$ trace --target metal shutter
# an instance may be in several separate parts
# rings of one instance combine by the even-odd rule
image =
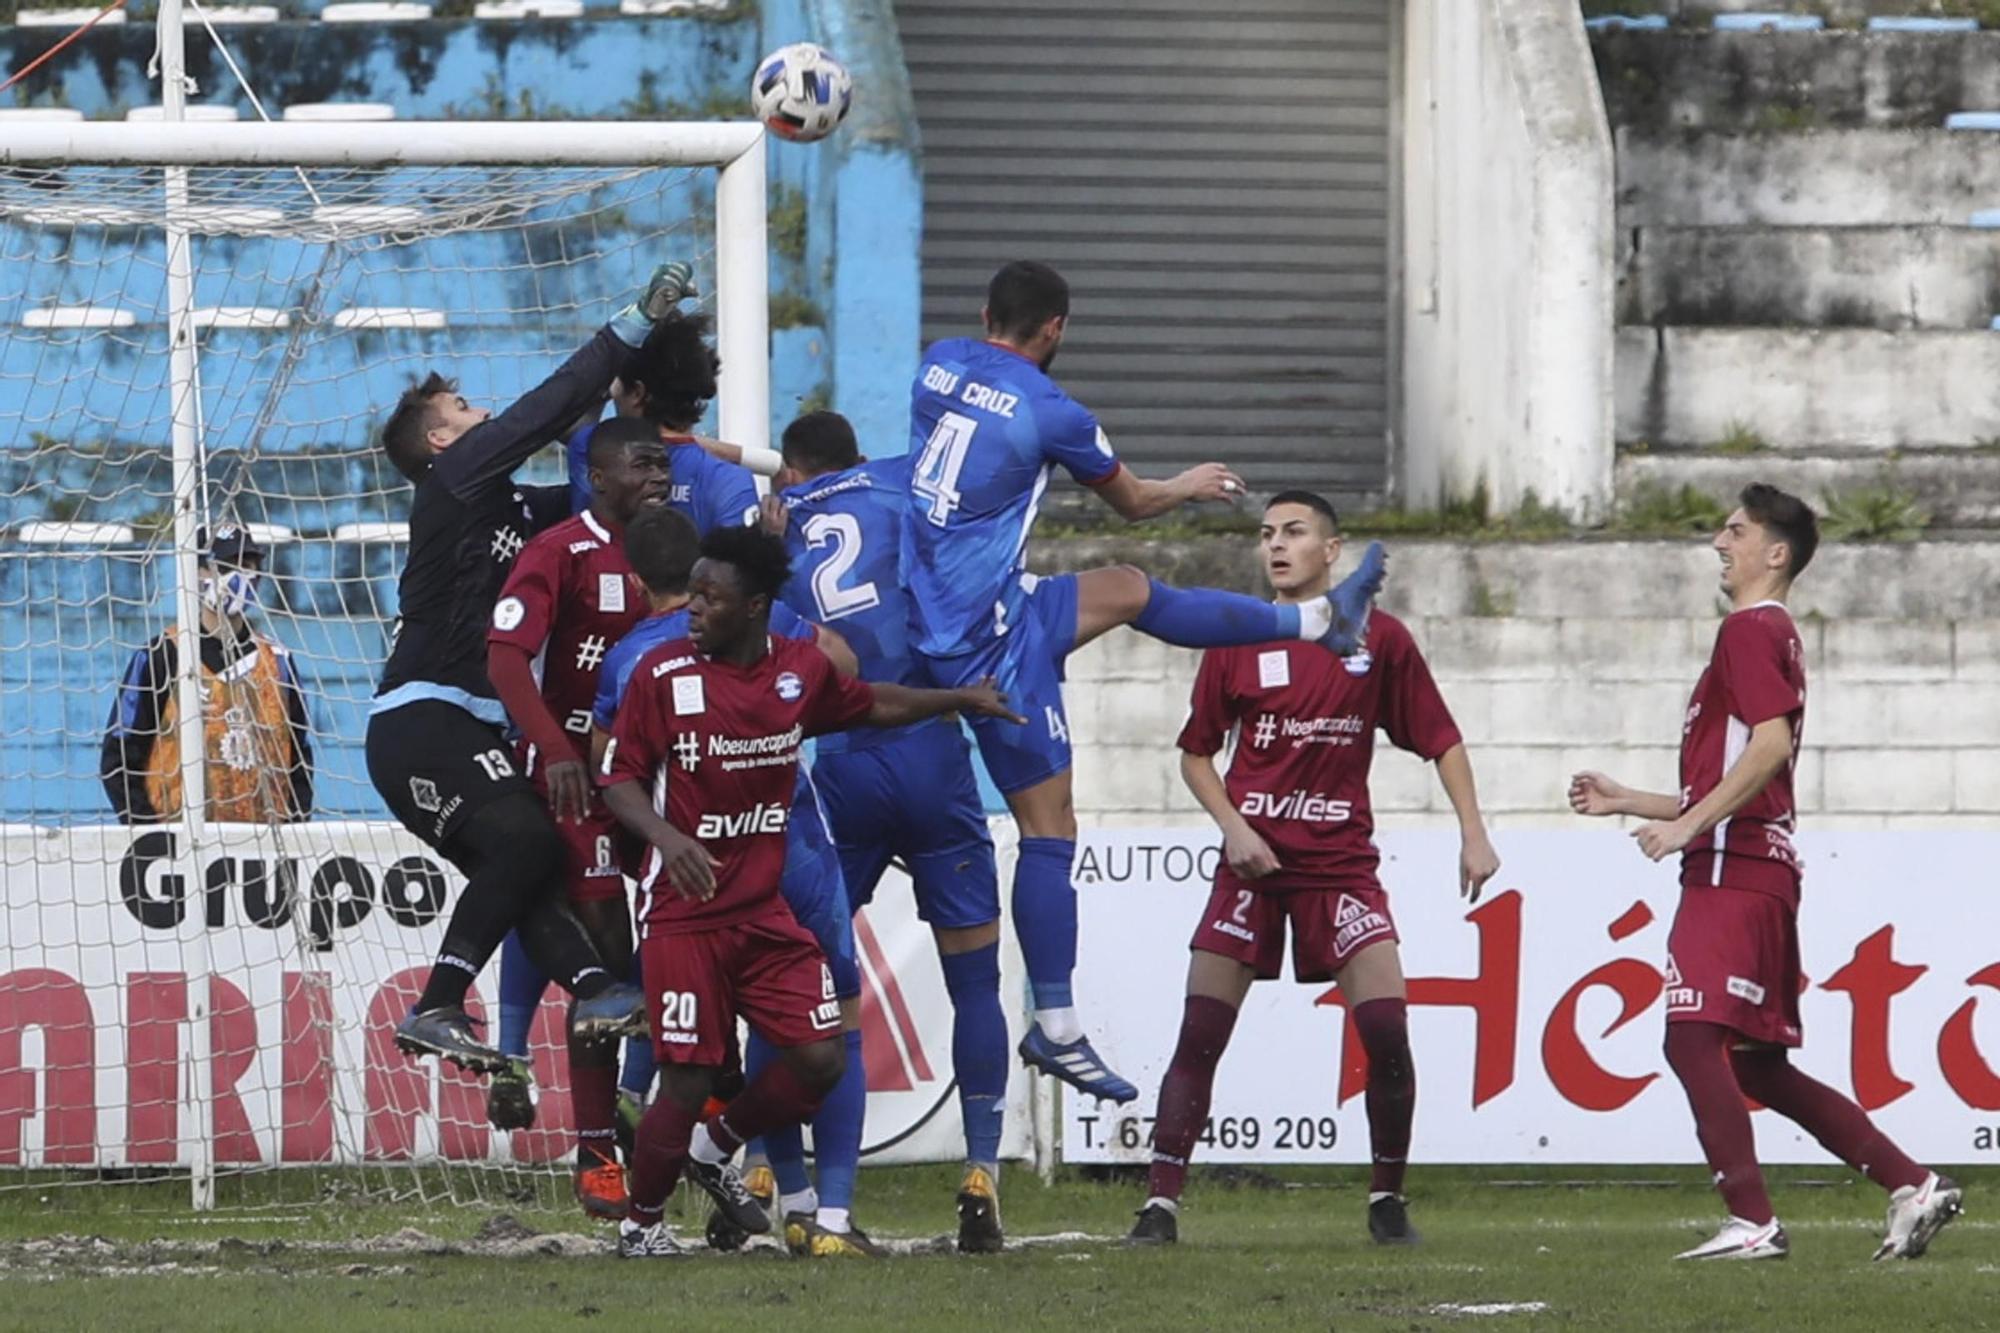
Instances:
[[[1305,483],[1351,499],[1382,496],[1387,469],[1390,0],[1024,0],[898,0],[896,9],[918,109],[924,159],[924,339],[974,333],[990,274],[1010,258],[1041,258],[1063,271],[1073,289],[1072,327],[1054,372],[1071,393],[1098,413],[1122,456],[1154,475],[1212,457],[1233,463],[1257,489]]]

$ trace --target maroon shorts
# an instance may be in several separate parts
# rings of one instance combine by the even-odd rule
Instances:
[[[832,977],[817,943],[779,901],[770,913],[729,925],[697,931],[679,931],[654,925],[641,945],[641,962],[656,1055],[664,1063],[721,1067],[728,1057],[739,1015],[775,1047],[794,1047],[840,1036],[841,1015]]]
[[[621,899],[627,891],[620,862],[622,826],[604,805],[601,794],[593,791],[589,810],[580,824],[565,818],[554,821],[565,845],[565,875],[567,892],[571,901],[582,902]]]
[[[1795,911],[1786,903],[1766,893],[1719,886],[1684,888],[1669,936],[1665,983],[1668,1022],[1705,1022],[1727,1027],[1752,1040],[1796,1048],[1803,1039],[1798,1006],[1802,985]]]
[[[1253,968],[1257,980],[1277,979],[1281,974],[1287,921],[1291,932],[1294,979],[1301,982],[1327,982],[1361,950],[1384,941],[1399,940],[1385,893],[1379,886],[1301,889],[1267,892],[1218,883],[1212,892],[1189,947],[1227,957]]]

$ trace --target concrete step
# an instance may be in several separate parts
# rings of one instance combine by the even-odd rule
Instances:
[[[1671,541],[1566,538],[1545,543],[1476,542],[1390,537],[1391,565],[1381,604],[1400,617],[1561,619],[1580,615],[1623,622],[1713,618],[1720,608],[1716,557],[1707,534]],[[2000,539],[1975,535],[1900,543],[1826,542],[1794,592],[1795,616],[1935,621],[2000,620]],[[1121,563],[1131,563],[1168,582],[1265,593],[1251,538],[1208,537],[1163,541],[1118,536],[1030,541],[1029,566],[1039,573],[1074,571]],[[1989,670],[2000,675],[2000,635],[1987,659]],[[1165,654],[1179,651],[1153,643],[1148,650]]]
[[[1964,3],[1942,3],[1938,0],[1813,0],[1811,4],[1782,3],[1777,0],[1650,0],[1630,6],[1633,12],[1664,13],[1677,24],[1705,27],[1716,14],[1771,11],[1819,14],[1829,26],[1829,32],[1842,28],[1859,28],[1872,16],[1935,16],[1964,10]],[[1596,6],[1612,12],[1616,6]]]
[[[1733,133],[1838,128],[1939,128],[1952,111],[2000,108],[2000,31],[1945,35],[1895,32],[1745,33],[1693,31],[1595,33],[1591,43],[1612,124],[1648,134],[1692,130]]]
[[[1932,129],[1862,129],[1740,135],[1712,132],[1653,134],[1623,129],[1616,132],[1617,203],[1620,228],[1655,226],[1873,226],[1911,224],[1963,225],[1975,210],[2000,207],[2000,134]]]
[[[1829,497],[1895,494],[1916,504],[1927,514],[1932,528],[1965,531],[2000,528],[2000,453],[1955,451],[1905,452],[1886,462],[1881,456],[1831,453],[1731,455],[1685,451],[1637,451],[1621,450],[1614,472],[1618,503],[1624,509],[1651,490],[1677,492],[1686,485],[1726,508],[1732,506],[1743,487],[1756,480],[1776,485],[1823,509]]]
[[[1652,325],[1826,327],[1985,330],[2000,307],[2000,231],[1954,227],[1655,227],[1621,233],[1620,323]]]
[[[2000,334],[1986,332],[1625,327],[1617,331],[1614,375],[1616,438],[1668,447],[1707,448],[1748,431],[1770,449],[1795,452],[1991,447],[2000,437]]]

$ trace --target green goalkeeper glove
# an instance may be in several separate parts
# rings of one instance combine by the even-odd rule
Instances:
[[[660,265],[654,270],[644,291],[634,302],[618,312],[609,322],[614,334],[633,349],[641,346],[654,323],[663,318],[684,298],[699,294],[692,277],[692,266],[679,260]]]

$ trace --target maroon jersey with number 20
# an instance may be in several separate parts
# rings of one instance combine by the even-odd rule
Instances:
[[[1682,881],[1684,888],[1720,885],[1768,893],[1795,907],[1799,899],[1799,861],[1790,838],[1795,823],[1794,772],[1803,730],[1806,684],[1802,647],[1794,624],[1782,603],[1766,602],[1732,613],[1719,626],[1710,662],[1697,683],[1687,709],[1680,758],[1681,808],[1684,813],[1714,790],[1743,753],[1754,727],[1777,717],[1792,717],[1792,753],[1783,767],[1749,802],[1683,850]]]
[[[1215,755],[1234,731],[1237,742],[1225,776],[1228,798],[1279,859],[1279,871],[1255,881],[1240,881],[1225,863],[1218,872],[1217,887],[1263,892],[1373,886],[1380,857],[1372,841],[1372,814],[1367,783],[1378,727],[1402,748],[1434,761],[1462,740],[1413,637],[1400,620],[1376,610],[1362,650],[1344,659],[1304,642],[1209,649],[1201,662],[1179,748],[1192,754]]]
[[[718,862],[716,895],[705,903],[684,898],[668,884],[658,849],[649,847],[641,878],[641,926],[686,931],[715,929],[757,916],[777,899],[800,747],[804,738],[857,725],[874,706],[874,689],[863,680],[841,678],[814,644],[773,636],[766,656],[747,669],[708,659],[687,639],[665,643],[641,658],[633,673],[603,760],[602,785],[633,779],[646,785],[657,813],[702,844]]]

